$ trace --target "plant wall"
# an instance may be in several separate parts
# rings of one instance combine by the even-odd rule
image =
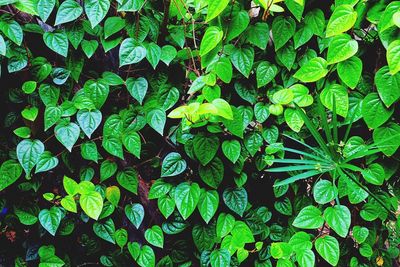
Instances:
[[[398,170],[400,138],[399,114],[400,82],[400,1],[374,0],[162,0],[0,0],[1,123],[0,144],[0,266],[66,266],[207,266],[216,267],[239,266],[301,266],[396,266],[399,262],[400,226],[399,213],[400,183]]]

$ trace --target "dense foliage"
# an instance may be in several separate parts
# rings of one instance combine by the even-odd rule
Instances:
[[[400,226],[399,214],[400,182],[398,169],[399,165],[400,127],[398,123],[400,90],[400,1],[376,0],[252,0],[4,0],[0,0],[1,121],[0,150],[0,266],[192,266],[224,267],[229,266],[393,266],[399,262]]]

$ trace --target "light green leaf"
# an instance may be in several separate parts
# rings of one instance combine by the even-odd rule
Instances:
[[[326,33],[326,37],[329,37],[337,35],[347,31],[352,28],[355,23],[357,19],[357,13],[353,8],[351,5],[340,5],[336,7],[335,7],[334,11],[329,20],[327,26]]]
[[[364,179],[369,183],[375,185],[382,185],[384,181],[385,171],[383,167],[378,163],[374,163],[370,165],[369,164],[368,168],[364,169],[361,173]]]
[[[315,242],[315,247],[317,251],[321,256],[324,259],[332,266],[336,266],[339,260],[340,251],[339,250],[339,244],[336,238],[328,235],[318,237]]]
[[[361,76],[363,65],[362,60],[355,56],[352,56],[352,57],[344,61],[339,62],[337,66],[337,71],[340,79],[348,86],[352,89],[354,89],[357,85],[361,77]]]
[[[304,121],[299,113],[300,111],[297,110],[292,108],[286,108],[284,112],[284,117],[286,122],[291,129],[296,132],[299,132],[304,124]]]
[[[18,179],[21,175],[23,170],[18,162],[14,160],[7,160],[1,164],[0,171],[0,191],[4,190],[6,188],[18,180]]]
[[[209,27],[208,27],[201,41],[199,54],[201,57],[207,54],[217,46],[220,41],[221,41],[223,36],[223,32],[219,27],[215,26],[211,26]]]
[[[161,135],[163,135],[164,128],[166,121],[166,114],[164,110],[160,108],[156,108],[154,109],[153,109],[147,113],[146,118],[147,123],[156,131]]]
[[[321,103],[326,107],[331,110],[333,110],[334,102],[335,101],[336,110],[337,114],[345,118],[346,118],[349,108],[349,100],[348,93],[345,87],[342,86],[338,84],[333,84],[328,87],[324,88],[320,95]]]
[[[384,103],[380,99],[377,93],[369,93],[364,99],[362,105],[362,110],[361,108],[362,115],[368,127],[374,129],[380,126],[386,122],[390,118],[394,111],[393,107],[389,109],[385,107]]]
[[[138,230],[144,218],[145,213],[142,205],[138,203],[134,203],[136,204],[129,204],[125,206],[125,214],[129,220],[136,228]]]
[[[328,203],[334,199],[337,196],[338,192],[337,188],[330,181],[321,179],[314,185],[313,192],[313,196],[315,201],[319,204],[324,204]]]
[[[162,248],[163,248],[164,242],[164,237],[163,232],[160,226],[156,225],[153,226],[145,231],[144,235],[146,240],[151,244],[157,247]]]
[[[58,165],[59,161],[57,157],[53,156],[50,151],[46,151],[42,153],[36,165],[35,173],[45,172],[54,168]]]
[[[389,66],[384,66],[378,70],[375,74],[374,81],[376,85],[379,96],[383,102],[387,106],[385,107],[389,107],[394,103],[400,98],[400,74],[398,73],[392,75],[389,70]]]
[[[97,220],[101,213],[103,206],[103,199],[100,193],[99,193],[95,191],[89,191],[82,194],[80,196],[80,200],[79,198],[80,205],[85,213],[91,218],[95,220]]]
[[[102,119],[102,115],[100,111],[98,110],[94,110],[90,111],[83,109],[84,110],[79,110],[77,114],[77,120],[79,125],[85,134],[90,138],[93,133],[98,127],[100,124]]]
[[[156,69],[156,67],[158,64],[160,60],[162,51],[160,47],[155,43],[151,43],[146,46],[147,49],[146,58],[150,64],[153,68],[154,69]]]
[[[399,125],[392,122],[386,124],[375,129],[373,133],[373,139],[375,143],[379,144],[378,147],[385,155],[389,157],[391,156],[396,152],[400,145],[400,127]]]
[[[209,1],[208,4],[208,8],[207,13],[206,22],[208,22],[216,17],[226,8],[229,3],[229,0],[222,0],[220,1]]]
[[[323,225],[324,221],[321,211],[317,208],[313,206],[305,206],[299,213],[296,217],[292,224],[296,227],[298,228],[307,229],[315,229],[319,228]]]
[[[340,205],[334,205],[336,206],[326,208],[324,212],[324,218],[331,229],[332,229],[340,236],[344,238],[347,236],[350,227],[351,221],[351,215],[349,210],[346,206]]]
[[[293,77],[302,81],[306,83],[313,82],[317,81],[326,76],[328,72],[326,60],[320,57],[315,57],[317,58],[313,58],[306,63],[295,73]]]
[[[358,43],[356,40],[352,39],[350,35],[346,34],[341,34],[334,37],[333,38],[329,44],[327,55],[327,63],[328,65],[340,62],[350,58],[357,53],[358,49]]]

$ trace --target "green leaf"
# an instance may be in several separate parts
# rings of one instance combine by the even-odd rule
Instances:
[[[241,150],[241,146],[239,141],[235,140],[225,140],[222,145],[222,150],[225,156],[233,163],[234,163],[239,159]]]
[[[335,7],[333,13],[329,19],[326,30],[326,37],[329,37],[337,35],[347,31],[352,28],[355,23],[357,19],[357,13],[353,8],[351,5],[340,5]]]
[[[324,259],[332,266],[336,266],[339,260],[340,251],[339,250],[339,244],[336,238],[333,237],[328,235],[318,237],[315,242],[315,247],[317,251],[321,256]]]
[[[223,32],[219,27],[215,26],[211,26],[209,27],[208,27],[201,41],[199,54],[201,57],[207,54],[217,46],[220,41],[221,41],[223,36]],[[227,0],[223,0],[222,2],[226,1]]]
[[[241,73],[247,78],[248,78],[253,65],[254,59],[254,49],[251,47],[243,47],[234,50],[230,57],[233,64],[237,70]]]
[[[77,19],[82,14],[83,10],[83,9],[79,4],[79,3],[73,0],[66,0],[58,7],[55,23],[55,25],[57,25],[73,21]]]
[[[364,242],[367,238],[369,234],[369,232],[368,228],[359,226],[354,226],[352,232],[354,239],[360,244]]]
[[[363,66],[361,59],[355,56],[352,57],[344,61],[339,62],[337,66],[337,71],[340,79],[348,86],[352,89],[354,89],[357,85],[361,77],[362,70]]]
[[[167,194],[171,190],[172,186],[172,185],[166,182],[162,179],[157,179],[152,185],[149,191],[148,198],[150,199],[154,199],[159,198]]]
[[[254,156],[259,150],[263,143],[263,139],[260,133],[255,131],[246,135],[244,140],[244,144],[246,148],[249,152],[251,156]]]
[[[379,163],[374,163],[370,165],[369,165],[367,169],[362,170],[361,175],[362,173],[363,178],[369,183],[375,185],[382,185],[384,181],[385,170],[384,169]]]
[[[192,214],[196,207],[199,201],[200,195],[200,188],[198,184],[196,183],[182,182],[184,183],[181,183],[176,187],[174,196],[176,205],[178,210],[182,216],[185,220]]]
[[[390,157],[396,152],[400,145],[400,126],[397,124],[391,122],[386,124],[375,129],[373,133],[373,139],[375,143],[379,144],[378,149],[387,156]]]
[[[122,43],[119,50],[119,61],[120,67],[131,64],[134,64],[139,62],[146,57],[146,51],[145,47],[144,47],[132,38],[126,38]]]
[[[163,63],[164,62],[168,67],[171,62],[177,55],[177,51],[174,46],[168,45],[166,45],[161,48],[161,54],[160,59]]]
[[[91,58],[97,49],[99,44],[98,43],[96,40],[92,40],[88,41],[87,40],[83,40],[81,43],[81,46],[83,51],[88,58]]]
[[[50,106],[50,105],[45,108],[44,117],[44,130],[46,131],[59,121],[62,115],[62,108],[60,107],[54,106]]]
[[[400,71],[400,40],[396,40],[392,42],[391,42],[387,49],[387,53],[386,56],[390,71],[391,74],[393,75]]]
[[[227,249],[221,248],[223,249],[217,249],[212,251],[210,255],[210,259],[211,267],[226,267],[230,266],[231,257],[229,252]]]
[[[42,20],[44,22],[46,22],[49,17],[55,6],[56,1],[54,0],[39,0],[37,3],[37,12],[39,16]]]
[[[303,0],[285,0],[285,3],[288,8],[298,21],[300,21],[301,20],[304,9],[305,1]]]
[[[17,145],[16,152],[18,160],[25,172],[27,177],[29,177],[31,171],[35,165],[36,165],[44,151],[44,147],[43,143],[39,140],[32,140],[26,139],[22,141]]]
[[[118,172],[117,175],[117,180],[120,185],[127,190],[135,194],[137,194],[138,186],[139,183],[137,171],[132,168],[128,168],[124,171]]]
[[[127,150],[127,151],[136,156],[136,157],[140,159],[141,147],[141,139],[138,133],[133,131],[128,131],[123,134],[122,141],[123,144]]]
[[[246,32],[245,31],[246,41],[248,42],[263,50],[265,50],[268,42],[269,40],[269,31],[270,33],[269,27],[267,23],[259,22],[258,22],[253,25],[248,26]]]
[[[103,206],[103,199],[100,193],[99,193],[95,191],[90,191],[89,192],[85,192],[85,193],[80,195],[80,200],[79,198],[80,205],[85,213],[91,218],[95,220],[97,220],[101,213]]]
[[[51,207],[49,211],[49,209],[45,209],[41,210],[38,216],[40,224],[44,227],[43,228],[47,230],[51,235],[55,236],[57,230],[60,224],[61,220],[64,215],[60,208],[56,207]]]
[[[160,47],[155,43],[151,43],[146,46],[147,49],[146,58],[150,64],[153,68],[154,69],[156,69],[156,67],[158,64],[159,63],[162,51]]]
[[[304,124],[304,122],[298,110],[291,108],[287,108],[284,112],[284,117],[286,122],[291,129],[296,132],[299,132]]]
[[[4,34],[7,37],[12,41],[19,46],[22,44],[23,36],[23,31],[19,23],[14,20],[10,19],[2,19],[0,22],[0,29]]]
[[[141,249],[139,255],[137,259],[137,264],[142,267],[154,267],[155,265],[155,256],[154,252],[152,248],[146,245],[144,245]]]
[[[296,253],[296,259],[300,267],[304,267],[313,266],[315,265],[315,256],[313,251],[309,249],[308,249],[297,252]]]
[[[54,168],[58,165],[59,161],[57,157],[53,156],[50,151],[46,151],[42,153],[36,165],[35,173],[45,172]]]
[[[160,211],[163,215],[166,219],[167,218],[174,212],[175,206],[175,201],[170,197],[165,195],[163,196],[162,196],[158,199],[157,204]]]
[[[5,41],[2,35],[0,35],[0,55],[4,56],[6,55],[6,51],[7,49]]]
[[[379,96],[383,102],[387,106],[385,107],[389,107],[394,103],[400,98],[400,74],[398,73],[391,75],[388,66],[384,66],[378,70],[375,74],[374,82],[375,82]]]
[[[80,131],[80,129],[78,125],[74,123],[69,122],[69,123],[62,122],[62,123],[57,124],[55,128],[55,135],[57,139],[60,143],[64,145],[65,148],[71,152],[72,149],[74,145],[77,141],[79,137]]]
[[[226,188],[223,193],[223,198],[224,202],[229,209],[233,211],[240,216],[243,216],[243,214],[246,209],[248,201],[247,191],[243,188]]]
[[[26,81],[28,82],[24,82],[23,86],[22,84],[22,89],[26,94],[30,94],[34,92],[37,86],[37,82],[33,81]]]
[[[31,137],[31,129],[27,128],[29,127],[22,126],[24,127],[20,127],[14,130],[13,133],[17,136],[23,138],[27,138]]]
[[[166,114],[164,110],[160,108],[156,108],[149,111],[146,116],[147,123],[156,131],[161,135],[163,135],[164,128],[166,121]]]
[[[249,25],[250,19],[248,14],[245,10],[241,10],[232,16],[232,18],[230,22],[226,36],[226,41],[228,42],[239,36],[247,27]]]
[[[163,248],[164,242],[164,237],[163,232],[160,226],[156,225],[153,226],[145,231],[144,235],[146,240],[151,244],[157,247],[162,248]]]
[[[55,31],[53,32],[45,32],[43,35],[43,39],[47,47],[51,48],[50,49],[64,57],[67,57],[68,51],[68,39],[67,34],[63,31]]]
[[[85,82],[83,90],[84,90],[85,96],[91,99],[97,109],[99,109],[103,106],[107,99],[109,92],[109,86],[104,80],[100,79],[98,80],[89,80]]]
[[[121,249],[127,244],[128,240],[128,233],[126,229],[122,228],[116,231],[114,237],[115,235],[115,240],[117,244]]]
[[[326,60],[320,57],[315,57],[310,60],[306,63],[295,73],[293,77],[302,81],[306,83],[315,82],[326,76],[328,72]]]
[[[196,157],[200,162],[203,166],[209,163],[215,156],[220,145],[218,137],[209,135],[210,136],[203,134],[197,134],[193,140],[194,152],[194,153]]]
[[[220,213],[217,220],[216,231],[218,237],[222,238],[227,235],[231,232],[235,225],[235,219],[232,215],[224,213]]]
[[[370,93],[364,98],[361,111],[364,119],[368,127],[373,129],[377,128],[383,124],[393,115],[394,109],[392,108],[390,109],[386,108],[384,104],[380,99],[377,93]]]
[[[135,99],[142,105],[143,101],[144,98],[148,89],[148,83],[146,79],[142,77],[140,77],[136,79],[131,77],[126,80],[126,86],[128,91],[132,96]]]
[[[357,53],[358,49],[358,43],[356,40],[352,39],[350,35],[346,34],[341,34],[334,37],[333,38],[329,44],[327,55],[327,63],[328,65],[344,61],[350,58]]]
[[[14,160],[7,160],[1,164],[0,171],[0,191],[4,190],[6,188],[18,180],[18,179],[21,175],[23,170],[18,162]]]
[[[32,122],[36,120],[39,111],[37,107],[26,107],[21,113],[22,117],[27,120],[32,121]]]
[[[120,189],[116,186],[110,186],[106,188],[106,190],[105,195],[107,200],[116,207],[118,206],[118,203],[120,199],[121,193],[120,194]]]
[[[114,236],[115,232],[115,226],[113,220],[110,218],[105,221],[103,222],[105,223],[95,222],[93,225],[93,231],[96,235],[104,240],[109,242],[113,244],[115,244]]]
[[[296,217],[292,224],[296,227],[298,228],[307,229],[315,229],[319,228],[323,225],[324,221],[321,211],[317,208],[313,206],[305,206],[299,213]]]
[[[213,67],[213,69],[217,76],[225,83],[230,83],[230,82],[232,78],[233,72],[232,68],[232,64],[227,57],[221,57],[215,64]]]
[[[106,161],[103,161],[100,167],[100,181],[102,182],[107,179],[109,178],[116,173],[118,167],[116,163],[109,160],[104,160]]]
[[[201,216],[208,225],[209,222],[215,214],[217,210],[219,203],[219,196],[217,192],[218,191],[213,190],[205,191],[207,190],[202,190],[199,200],[198,204],[198,208]]]
[[[322,10],[317,8],[310,11],[305,15],[304,20],[305,24],[312,29],[313,33],[318,36],[323,37],[324,30],[325,26],[325,19],[324,14]]]
[[[102,143],[102,147],[109,153],[121,159],[124,159],[123,146],[123,145],[120,139],[115,137],[109,136],[111,137],[103,137]]]
[[[136,204],[129,204],[125,206],[125,214],[129,220],[136,228],[138,230],[144,218],[144,213],[145,215],[144,209],[142,205],[138,203],[134,203]]]
[[[348,93],[345,87],[342,86],[337,84],[333,84],[323,89],[320,95],[321,103],[326,107],[331,110],[333,110],[334,102],[335,102],[336,109],[336,113],[341,116],[345,118],[346,118],[349,108],[349,100]]]
[[[278,70],[276,66],[266,61],[262,61],[258,66],[256,72],[257,84],[257,88],[259,88],[266,85],[272,81],[274,79],[278,72]]]
[[[330,181],[321,179],[314,185],[313,192],[313,196],[315,201],[319,204],[324,204],[328,203],[334,199],[337,196],[338,192],[337,188]]]
[[[109,17],[105,20],[104,27],[104,35],[106,39],[114,34],[118,32],[124,28],[126,24],[124,19],[120,17],[114,16],[116,17]]]
[[[208,6],[207,13],[206,22],[208,22],[216,17],[228,6],[229,2],[229,0],[223,0],[219,1],[209,1]]]
[[[170,152],[164,159],[162,163],[161,173],[161,177],[177,176],[185,171],[187,166],[186,161],[182,158],[180,154],[175,152]]]
[[[275,51],[276,51],[282,47],[288,42],[290,38],[292,38],[295,32],[296,24],[294,20],[290,17],[278,16],[273,20],[272,27],[272,33],[274,40]]]
[[[252,231],[250,229],[245,222],[240,221],[236,221],[234,226],[231,232],[233,238],[232,239],[233,243],[240,244],[251,243],[255,242]]]
[[[90,22],[92,28],[93,28],[103,20],[107,13],[110,7],[110,1],[108,0],[85,0],[84,3],[85,12]]]
[[[95,110],[89,111],[85,109],[83,109],[78,111],[77,116],[77,121],[82,130],[87,136],[89,138],[91,138],[91,136],[98,127],[100,124],[102,119],[102,115],[100,111],[99,110]]]
[[[330,227],[332,229],[340,236],[344,238],[347,236],[350,227],[351,221],[351,215],[349,210],[346,206],[340,205],[334,205],[336,206],[326,208],[324,212],[324,217],[327,223]]]
[[[212,105],[216,108],[216,115],[217,115],[226,119],[231,120],[233,119],[233,115],[231,107],[228,102],[221,98],[217,98],[212,101]]]
[[[199,172],[198,172],[200,177],[205,183],[211,187],[216,189],[219,186],[223,179],[224,173],[224,166],[222,161],[217,157],[213,158],[209,163],[204,166],[200,165],[199,168]]]

